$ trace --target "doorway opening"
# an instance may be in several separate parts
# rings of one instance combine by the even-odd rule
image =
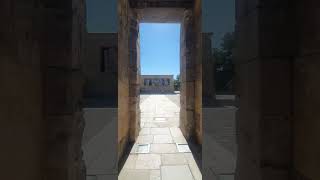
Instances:
[[[139,133],[127,159],[119,175],[119,180],[125,180],[130,179],[134,176],[140,179],[151,179],[153,178],[165,180],[173,179],[196,180],[202,179],[202,175],[190,149],[187,141],[180,128],[180,71],[184,69],[180,66],[181,23],[140,23],[138,29],[139,33],[139,37],[136,44],[138,57],[137,60],[137,66],[139,70],[139,81],[140,85],[139,94],[140,101],[139,102]]]

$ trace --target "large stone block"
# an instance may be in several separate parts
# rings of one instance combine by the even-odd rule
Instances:
[[[270,166],[272,167],[268,167],[262,168],[262,180],[271,180],[269,179],[276,180],[290,180],[290,171],[286,168],[288,167],[284,167],[284,170],[282,167]]]
[[[259,161],[258,161],[254,159],[250,156],[246,156],[239,154],[237,160],[237,168],[235,176],[236,180],[262,180],[261,173],[261,171]]]
[[[264,116],[261,120],[261,156],[262,164],[265,164],[266,167],[274,168],[288,171],[291,163],[292,154],[291,145],[291,131],[292,124],[291,119],[281,116]]]
[[[320,65],[319,56],[315,54],[299,58],[295,61],[295,65],[294,96],[294,113],[294,160],[295,168],[302,174],[303,174],[310,179],[316,179],[320,178],[318,171],[318,164],[320,145],[319,141],[314,141],[315,137],[319,136],[319,130],[320,126],[319,121],[320,113],[318,107],[319,107],[320,97],[318,92],[320,91],[319,77],[320,77],[319,69]]]
[[[236,19],[239,20],[243,20],[241,19],[245,18],[255,11],[257,11],[259,3],[259,0],[237,0],[235,1],[236,5]]]
[[[184,97],[180,97],[182,98],[186,98],[185,103],[185,105],[186,109],[190,109],[191,110],[195,108],[195,83],[193,82],[185,82],[186,86],[185,85],[186,91],[186,96]]]
[[[259,16],[258,11],[254,11],[240,21],[237,22],[236,27],[235,34],[236,32],[236,48],[234,52],[235,58],[235,63],[247,63],[254,60],[258,57],[259,53],[260,42],[259,39]]]
[[[82,133],[83,127],[82,114],[83,113],[79,112],[72,115],[64,116],[49,116],[47,126],[51,128],[47,131],[48,153],[48,157],[47,161],[48,161],[47,167],[61,167],[68,168],[69,164],[72,160],[73,157],[77,157],[81,152],[80,147],[76,150],[72,148],[77,144],[80,145],[81,143]],[[82,132],[77,136],[79,133],[76,132],[79,130]]]
[[[63,69],[49,68],[47,72],[47,87],[46,92],[48,111],[49,114],[71,114],[76,111],[80,109],[81,105],[82,94],[83,84],[83,79],[84,81],[83,74],[79,71],[75,71],[75,72],[68,70]]]
[[[298,44],[298,40],[297,33],[298,31],[296,27],[295,17],[293,13],[292,8],[289,4],[281,3],[277,5],[265,5],[260,8],[258,12],[259,16],[258,23],[259,21],[259,48],[260,56],[265,57],[273,57],[278,56],[282,57],[287,56],[291,56],[297,53]]]
[[[320,17],[319,5],[319,1],[311,0],[307,1],[298,1],[297,5],[298,9],[297,14],[298,14],[297,23],[300,25],[299,30],[300,34],[298,35],[302,38],[300,39],[301,45],[300,54],[306,54],[319,53],[320,51],[319,44],[320,30],[319,32],[320,26],[320,24],[318,20]]]
[[[277,171],[262,170],[259,178],[265,178],[274,176],[275,178],[287,177],[289,169],[287,168],[291,161],[290,149],[291,147],[291,124],[289,114],[291,107],[290,95],[291,79],[291,61],[284,59],[266,59],[260,58],[247,64],[238,65],[237,69],[239,81],[241,86],[238,88],[239,98],[239,109],[237,125],[238,132],[239,154],[239,166],[237,170],[247,172],[244,168],[246,162],[250,163],[248,162],[255,162],[259,164],[265,164],[266,167],[273,166],[282,168],[278,174]],[[250,176],[244,175],[248,179]],[[274,102],[280,103],[275,105]],[[279,87],[278,91],[275,87]]]
[[[190,110],[181,108],[180,113],[180,127],[182,132],[184,136],[187,140],[193,135],[194,131],[194,110]]]
[[[291,100],[292,88],[291,90],[292,84],[292,60],[289,58],[275,58],[271,59],[267,58],[263,58],[261,63],[261,78],[260,82],[261,86],[262,110],[263,114],[275,114],[279,115],[288,116],[291,110]]]
[[[55,179],[64,180],[69,180],[69,169],[67,168],[60,167],[56,167],[54,168],[45,168],[45,172],[46,172],[45,178],[49,180],[57,180]]]

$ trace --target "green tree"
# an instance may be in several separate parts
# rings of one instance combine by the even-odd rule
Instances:
[[[233,32],[231,33],[226,33],[223,37],[219,48],[214,48],[213,51],[213,56],[216,62],[215,65],[215,75],[216,91],[219,93],[231,93],[233,90],[233,80],[234,72],[233,57],[233,53],[235,46],[235,37]]]
[[[174,80],[174,90],[176,91],[180,91],[181,84],[180,77],[180,73],[179,76],[178,74]]]
[[[213,51],[213,55],[215,59],[217,64],[233,63],[233,52],[235,45],[235,39],[234,32],[228,33],[227,33],[223,36],[222,41],[220,45],[222,47],[218,48],[214,48]]]

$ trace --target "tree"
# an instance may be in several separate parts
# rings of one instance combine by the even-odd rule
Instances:
[[[223,36],[222,41],[220,45],[222,47],[218,48],[214,48],[213,51],[213,55],[215,59],[217,64],[221,64],[229,63],[227,64],[233,63],[233,50],[235,46],[235,39],[234,32],[228,33],[227,33]]]
[[[222,41],[219,48],[214,48],[213,51],[213,56],[216,62],[215,67],[215,75],[216,91],[218,92],[225,93],[229,93],[233,91],[233,85],[232,87],[233,81],[234,72],[233,57],[233,52],[235,45],[235,37],[233,32],[231,33],[227,33],[223,36]]]
[[[176,91],[180,91],[181,84],[180,77],[180,73],[179,76],[178,74],[174,80],[174,90]]]

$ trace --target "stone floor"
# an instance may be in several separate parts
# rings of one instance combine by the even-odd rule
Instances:
[[[179,104],[179,94],[173,95],[141,95],[142,100],[140,105],[141,111],[141,130],[138,138],[119,176],[118,180],[201,180],[202,176],[200,171],[190,150],[185,139],[182,134],[179,128],[179,113],[180,109]]]

